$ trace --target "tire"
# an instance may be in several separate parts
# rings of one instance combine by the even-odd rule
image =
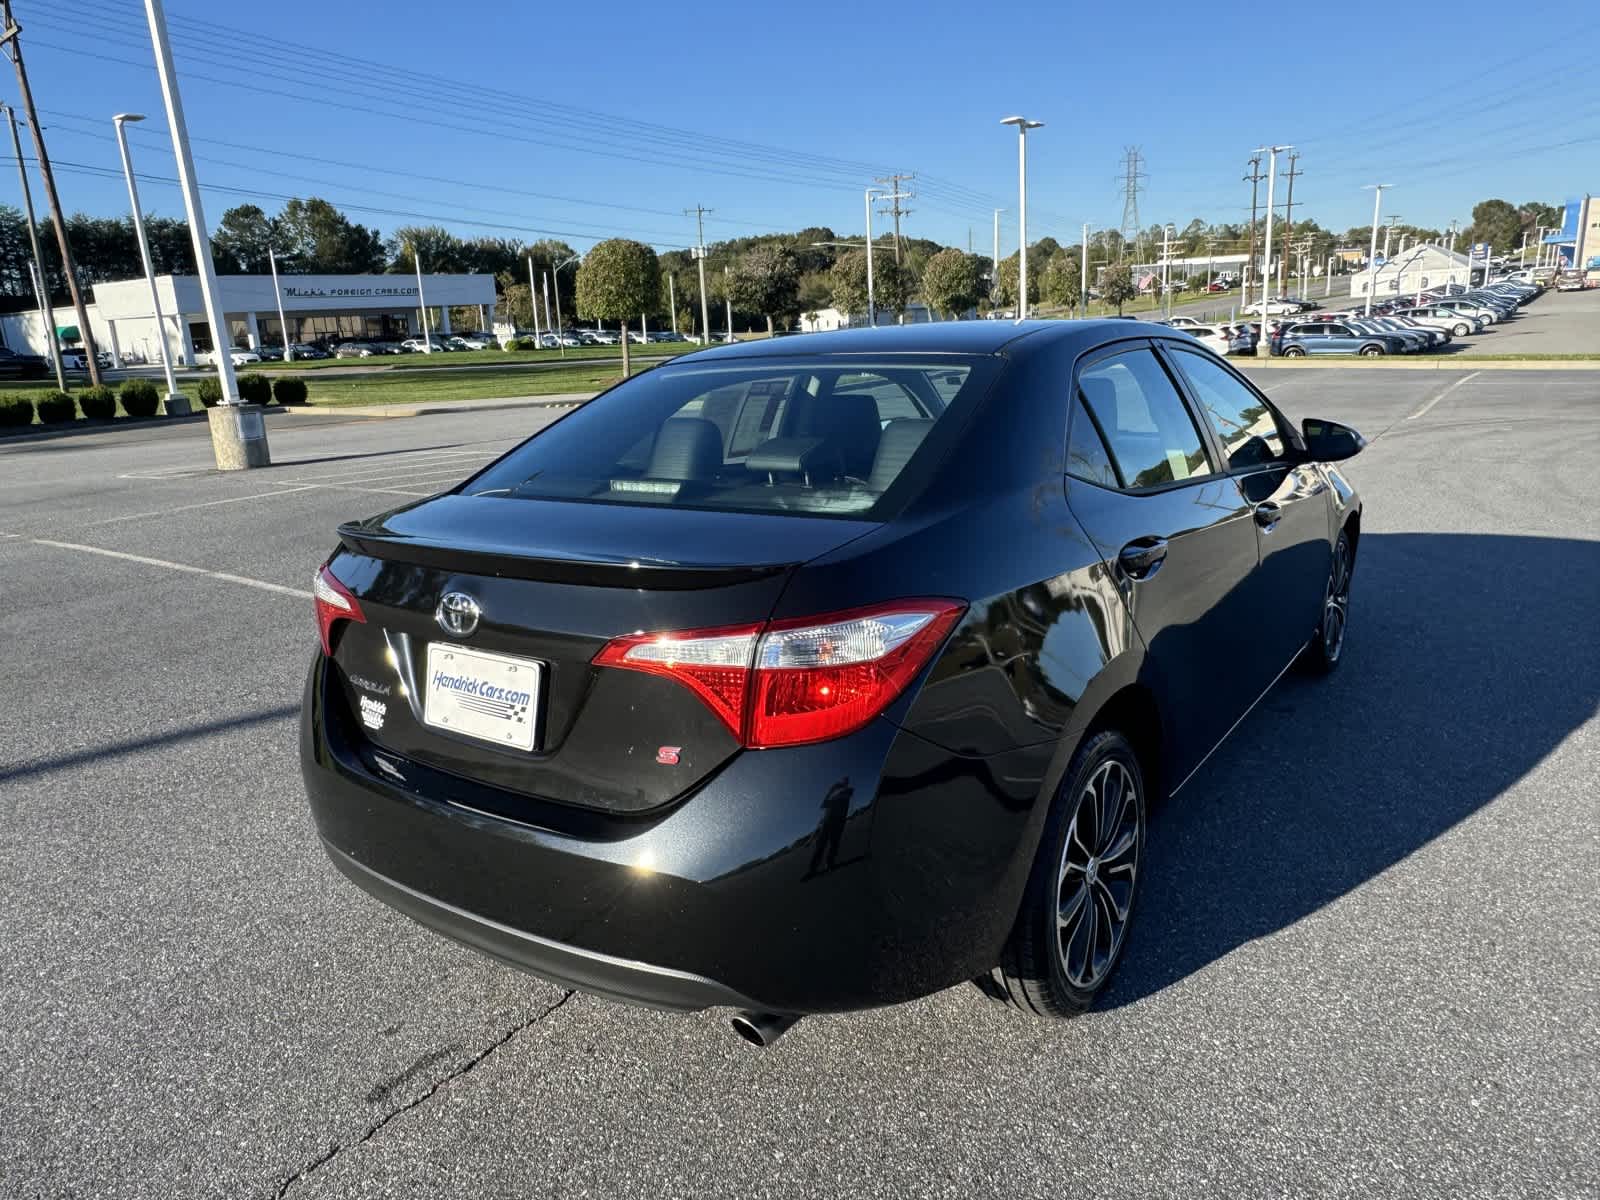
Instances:
[[[1334,671],[1341,660],[1347,634],[1349,602],[1355,557],[1355,547],[1348,530],[1341,530],[1335,543],[1323,607],[1316,630],[1301,659],[1313,673],[1326,675]]]
[[[1376,357],[1383,356],[1385,352],[1382,347],[1372,345],[1363,347],[1360,351],[1360,355],[1364,357]]]
[[[1473,331],[1465,322],[1454,325],[1453,330],[1455,336],[1460,337],[1468,336]]]
[[[1021,1010],[1040,1017],[1069,1018],[1087,1011],[1115,974],[1122,957],[1137,898],[1146,832],[1146,786],[1139,760],[1129,739],[1113,729],[1090,735],[1075,752],[1051,808],[1013,931],[985,990]],[[1065,923],[1060,915],[1065,902],[1078,901]]]
[[[1300,347],[1292,346],[1284,349],[1283,354],[1284,357],[1301,357],[1305,356],[1305,350]]]

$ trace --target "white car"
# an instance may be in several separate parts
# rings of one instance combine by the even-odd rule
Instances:
[[[498,348],[498,344],[490,335],[474,334],[453,336],[448,339],[449,347],[459,350],[482,350],[490,348]]]
[[[1242,307],[1241,311],[1252,314],[1272,316],[1297,314],[1302,311],[1301,306],[1297,303],[1276,299],[1270,299],[1263,301],[1258,301]]]
[[[1167,322],[1172,328],[1191,329],[1199,327],[1203,324],[1196,318],[1179,316],[1173,318]]]
[[[262,362],[261,356],[253,350],[235,347],[228,352],[233,366],[237,367]],[[201,365],[212,366],[217,365],[217,351],[203,351],[196,354],[196,362]]]
[[[1235,349],[1235,339],[1220,327],[1197,324],[1178,326],[1181,331],[1194,337],[1202,345],[1220,356],[1226,356]]]
[[[1422,306],[1398,310],[1397,316],[1405,318],[1418,325],[1444,330],[1458,337],[1464,337],[1481,331],[1485,324],[1482,320],[1467,313],[1428,306]]]

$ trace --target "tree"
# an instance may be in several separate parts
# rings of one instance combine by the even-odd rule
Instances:
[[[866,261],[864,251],[851,251],[840,256],[828,274],[829,296],[832,306],[848,319],[858,312],[865,312],[868,301],[866,281]]]
[[[258,205],[246,204],[227,209],[222,215],[210,242],[218,271],[224,273],[264,274],[270,271],[269,250],[281,251],[276,223]]]
[[[1109,268],[1103,275],[1100,286],[1102,300],[1117,305],[1117,314],[1121,317],[1124,304],[1138,295],[1138,290],[1132,277],[1131,269],[1126,264]]]
[[[1044,274],[1042,292],[1047,304],[1070,309],[1078,303],[1081,293],[1080,265],[1073,255],[1063,254],[1053,258]]]
[[[660,292],[660,265],[655,251],[647,245],[627,239],[615,238],[597,243],[586,255],[577,271],[576,304],[579,314],[585,317],[620,321],[623,377],[630,375],[628,321],[654,303]]]
[[[1016,252],[1000,262],[993,301],[1000,306],[1017,307],[1018,283],[1020,271],[1020,258]],[[1031,261],[1028,283],[1028,304],[1035,304],[1039,298],[1039,264]]]
[[[1472,209],[1472,223],[1469,229],[1470,241],[1488,243],[1492,249],[1505,250],[1515,248],[1521,244],[1522,221],[1517,209],[1508,202],[1500,199],[1490,199],[1479,203]]]
[[[390,259],[388,269],[390,273],[414,273],[417,269],[417,259],[420,255],[423,273],[455,273],[464,270],[465,243],[441,226],[400,226],[388,240],[387,247]]]
[[[957,249],[945,249],[932,256],[924,268],[922,279],[924,294],[931,308],[955,320],[977,303],[981,293],[982,260]]]
[[[875,254],[873,284],[874,299],[877,307],[902,315],[912,299],[915,288],[914,278],[909,269],[896,262],[892,254]]]
[[[385,270],[386,258],[382,239],[378,231],[351,222],[329,202],[314,197],[304,200],[295,197],[287,202],[277,221],[283,237],[284,257],[293,261],[290,270],[300,273],[376,273]]]
[[[734,305],[743,311],[760,313],[765,316],[769,337],[773,335],[775,314],[786,317],[798,311],[799,270],[794,256],[784,247],[769,244],[755,247],[734,262],[728,281],[729,293]]]

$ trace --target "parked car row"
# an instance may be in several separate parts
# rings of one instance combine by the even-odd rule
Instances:
[[[1455,339],[1479,333],[1488,326],[1512,318],[1517,310],[1542,292],[1536,284],[1524,280],[1502,279],[1477,288],[1449,284],[1375,303],[1369,313],[1364,306],[1343,311],[1319,313],[1310,318],[1276,323],[1270,333],[1270,353],[1294,358],[1315,355],[1356,355],[1368,357],[1436,351],[1449,346]]]

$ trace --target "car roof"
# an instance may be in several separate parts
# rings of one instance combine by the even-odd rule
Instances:
[[[799,357],[840,354],[1014,354],[1025,345],[1030,350],[1071,341],[1086,349],[1107,341],[1135,336],[1168,336],[1181,331],[1167,326],[1122,319],[1094,319],[1086,320],[966,320],[847,330],[724,344],[677,357],[675,363],[736,358]]]

